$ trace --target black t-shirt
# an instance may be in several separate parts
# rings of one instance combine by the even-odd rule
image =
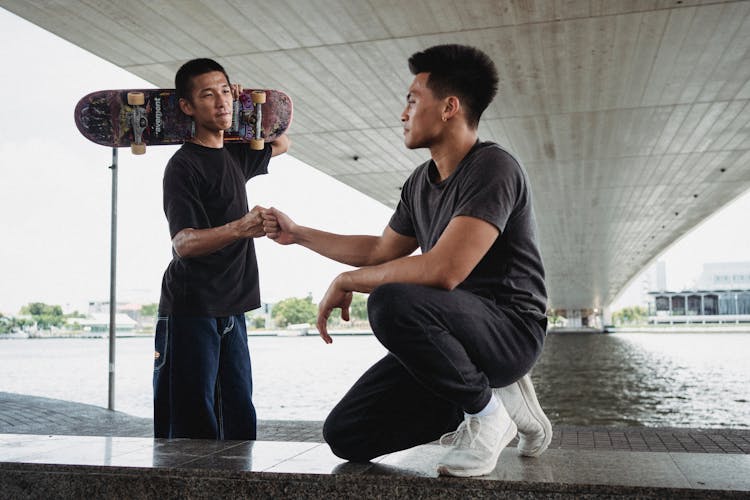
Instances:
[[[185,143],[170,160],[165,170],[163,182],[163,201],[171,238],[185,228],[205,229],[217,227],[242,217],[248,212],[246,182],[255,175],[266,174],[272,148],[268,144],[263,151],[252,151],[247,144],[227,144],[221,149],[208,148],[191,143]],[[253,239],[249,238],[237,241],[209,255],[190,258],[179,258],[173,250],[173,258],[163,275],[159,315],[210,316],[221,317],[239,314],[260,307],[258,271]]]
[[[457,216],[472,216],[488,222],[499,228],[500,235],[470,274],[458,287],[494,301],[498,304],[509,306],[536,319],[544,319],[546,310],[546,289],[544,281],[544,269],[536,237],[536,225],[529,182],[526,172],[515,158],[496,144],[477,142],[449,178],[441,182],[434,182],[438,177],[437,168],[432,160],[420,165],[407,180],[402,188],[401,199],[389,223],[390,227],[399,234],[416,238],[423,254],[427,252],[435,245],[450,221]]]

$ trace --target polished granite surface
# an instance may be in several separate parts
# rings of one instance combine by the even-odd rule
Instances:
[[[378,476],[436,478],[435,464],[446,450],[437,445],[425,445],[381,457],[372,463],[360,464],[346,462],[333,455],[326,444],[312,442],[175,440],[126,437],[58,436],[0,434],[0,477],[6,470],[19,470],[12,464],[40,465],[81,466],[94,466],[120,470],[124,468],[144,468],[159,471],[192,471],[253,472],[347,476]],[[591,485],[746,492],[750,497],[750,455],[740,454],[680,453],[551,449],[537,459],[521,457],[515,448],[508,447],[503,451],[497,468],[492,474],[472,480],[576,486]]]
[[[513,441],[503,452],[497,468],[487,476],[469,479],[437,477],[435,465],[445,451],[434,443],[385,456],[367,464],[348,463],[334,456],[322,441],[322,421],[259,421],[257,441],[161,440],[152,438],[152,421],[89,405],[0,392],[0,499],[31,498],[113,499],[166,498],[405,498],[445,499],[488,498],[641,498],[664,499],[750,498],[750,429],[713,429],[556,426],[550,448],[538,459],[519,457]]]

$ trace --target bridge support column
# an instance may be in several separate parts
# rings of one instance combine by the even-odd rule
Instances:
[[[608,309],[604,311],[594,308],[588,308],[584,309],[558,309],[553,312],[553,316],[560,316],[565,318],[564,325],[564,329],[581,330],[587,331],[590,329],[604,330],[604,326],[611,323],[611,314]]]
[[[601,313],[598,309],[585,309],[567,310],[567,327],[572,328],[579,328],[583,329],[590,328],[603,328],[604,323],[603,323]]]

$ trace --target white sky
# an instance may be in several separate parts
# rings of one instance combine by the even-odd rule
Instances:
[[[0,78],[0,313],[15,314],[26,303],[40,301],[84,311],[89,300],[109,300],[109,279],[111,184],[111,149],[90,143],[79,134],[73,122],[73,109],[79,98],[91,91],[112,88],[152,87],[142,80],[0,8],[0,58],[5,68]],[[161,204],[161,181],[164,167],[175,147],[152,147],[145,156],[135,157],[126,149],[119,149],[118,240],[118,301],[157,302],[162,274],[171,257],[169,235]],[[254,178],[248,185],[250,205],[276,206],[300,223],[347,234],[379,234],[387,223],[392,210],[287,155],[272,160],[269,175]],[[688,286],[696,279],[704,262],[750,261],[750,232],[746,230],[746,214],[750,213],[750,195],[745,195],[675,245],[660,258],[666,261],[669,288]],[[319,300],[333,277],[346,268],[298,247],[282,247],[268,240],[256,240],[264,302],[310,293]],[[643,280],[641,276],[614,306],[637,304]],[[247,86],[264,82],[241,82]],[[293,124],[289,135],[294,138]]]

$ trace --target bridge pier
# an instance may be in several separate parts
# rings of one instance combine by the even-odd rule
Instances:
[[[558,309],[554,311],[554,315],[563,317],[566,321],[562,329],[569,330],[574,330],[589,331],[593,330],[604,331],[604,326],[611,323],[611,314],[609,309],[602,310],[597,308],[584,308],[580,309]]]

